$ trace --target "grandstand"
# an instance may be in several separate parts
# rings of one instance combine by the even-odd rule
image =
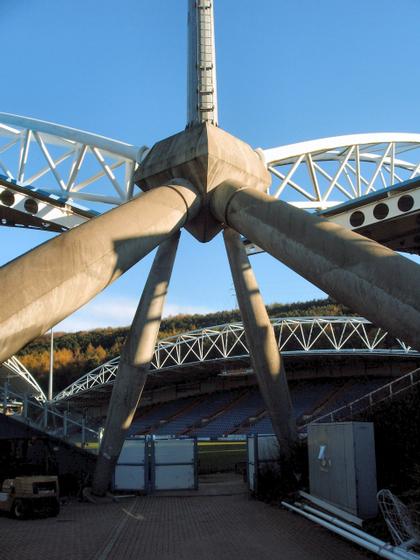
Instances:
[[[231,323],[197,330],[161,340],[157,344],[151,370],[140,404],[129,431],[129,436],[149,434],[176,436],[196,436],[203,439],[245,435],[255,433],[272,433],[272,425],[257,385],[256,377],[252,369],[242,323]],[[302,426],[319,417],[341,408],[412,371],[420,366],[420,354],[360,317],[306,317],[302,318],[273,318],[272,322],[285,365],[297,424]],[[83,376],[54,398],[54,406],[65,411],[69,408],[82,412],[89,426],[97,430],[104,422],[114,379],[118,368],[117,357]]]
[[[140,404],[128,433],[130,437],[149,434],[160,436],[195,436],[204,440],[274,432],[251,365],[241,323],[236,323],[203,329],[162,340],[157,344],[154,361]],[[348,417],[352,410],[370,403],[371,395],[377,400],[394,392],[418,382],[418,374],[411,380],[410,373],[420,367],[420,354],[364,320],[356,317],[306,318],[272,319],[285,364],[296,421],[300,428],[319,418]],[[44,396],[29,373],[13,358],[2,370],[10,394],[19,401],[19,394],[26,394],[26,404],[22,408],[24,421],[57,437],[65,437],[67,441],[81,437],[83,442],[94,441],[105,421],[109,399],[118,365],[117,357],[85,375],[49,403],[43,404]]]
[[[231,389],[227,391],[193,397],[182,398],[165,403],[139,408],[129,432],[130,436],[150,434],[175,436],[192,435],[201,438],[215,438],[233,435],[245,435],[255,433],[272,433],[272,426],[259,390],[255,387]],[[380,377],[373,379],[364,377],[347,380],[340,379],[292,382],[290,388],[296,419],[299,425],[319,416],[325,415],[385,385],[390,381],[390,377]]]

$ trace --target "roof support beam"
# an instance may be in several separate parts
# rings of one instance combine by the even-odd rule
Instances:
[[[224,240],[246,336],[251,360],[261,393],[272,421],[273,428],[279,442],[281,454],[286,457],[290,456],[293,444],[297,436],[296,427],[284,365],[278,349],[273,327],[271,323],[254,274],[239,234],[230,228],[225,228],[224,233]]]
[[[211,208],[215,217],[247,237],[254,243],[333,297],[416,349],[420,349],[420,266],[374,241],[290,205],[252,188],[243,188],[240,184],[226,182],[212,192]]]
[[[162,317],[163,309],[179,241],[179,233],[161,244],[158,250],[153,263],[125,344],[121,354],[118,370],[113,388],[103,437],[95,470],[92,489],[93,494],[101,496],[106,492],[123,445],[126,435],[134,417],[148,374],[153,356]]]
[[[42,334],[86,303],[140,260],[163,241],[175,233],[200,210],[201,200],[194,188],[185,184],[160,186],[117,208],[85,223],[43,244],[4,266],[0,271],[0,282],[2,289],[0,296],[0,362],[5,360],[34,338]]]

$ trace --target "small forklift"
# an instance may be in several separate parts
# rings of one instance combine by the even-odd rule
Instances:
[[[57,516],[60,510],[58,480],[58,476],[19,476],[15,478],[4,480],[2,486],[0,493],[0,511],[8,512],[17,519],[23,519],[34,516]]]

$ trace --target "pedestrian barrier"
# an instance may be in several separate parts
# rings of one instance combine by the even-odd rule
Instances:
[[[114,473],[114,477],[113,486],[115,490],[147,491],[148,477],[148,455],[146,451],[146,438],[138,438],[126,439],[123,445]]]
[[[114,472],[113,485],[114,490],[121,491],[133,491],[147,493],[153,493],[157,491],[172,490],[198,490],[198,455],[196,438],[158,438],[154,436],[141,436],[127,439],[125,441]]]
[[[100,432],[87,426],[84,416],[77,416],[66,411],[59,410],[54,403],[44,401],[34,396],[12,390],[7,382],[0,386],[0,413],[42,432],[71,444],[84,448],[95,453],[100,440]],[[91,449],[89,448],[89,444],[96,446]]]

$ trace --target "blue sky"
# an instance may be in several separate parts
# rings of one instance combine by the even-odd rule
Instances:
[[[266,148],[308,139],[349,133],[383,131],[420,132],[419,75],[420,36],[418,30],[420,7],[418,0],[356,0],[346,3],[329,0],[215,0],[219,109],[219,125],[256,147]],[[0,111],[24,115],[60,123],[139,145],[149,144],[184,129],[186,116],[186,0],[78,0],[54,2],[46,0],[0,0],[0,15],[2,22],[2,80]],[[184,231],[182,238],[165,313],[218,311],[237,306],[220,234],[212,243],[202,246]],[[152,259],[151,254],[122,278],[64,323],[63,327],[71,330],[112,325],[128,325],[133,314]],[[267,255],[258,255],[252,261],[266,302],[287,302],[322,297],[322,292]],[[1,262],[6,262],[48,238],[46,233],[0,228]]]

